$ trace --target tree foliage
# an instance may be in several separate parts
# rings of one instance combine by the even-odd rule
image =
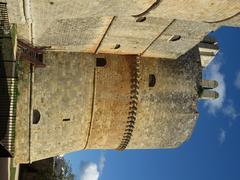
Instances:
[[[50,168],[45,168],[44,170],[40,171],[38,171],[38,178],[35,179],[40,180],[74,180],[75,178],[74,174],[72,173],[72,169],[68,161],[67,162],[64,158],[60,160],[61,164],[60,163],[61,168],[61,172],[56,172],[56,167]]]

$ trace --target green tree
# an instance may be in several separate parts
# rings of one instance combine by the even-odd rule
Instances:
[[[63,158],[61,163],[62,171],[60,173],[56,174],[55,167],[51,168],[47,168],[41,171],[38,171],[38,178],[35,179],[40,180],[74,180],[75,178],[74,174],[72,173],[72,169],[69,162],[64,159]]]

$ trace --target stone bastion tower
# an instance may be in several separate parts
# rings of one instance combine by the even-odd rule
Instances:
[[[98,0],[94,1],[82,0],[54,0],[50,1],[36,0],[14,1],[8,0],[9,21],[17,24],[18,51],[17,56],[19,60],[18,75],[18,91],[16,120],[15,159],[18,163],[25,163],[78,150],[93,149],[113,149],[120,150],[129,149],[176,148],[190,137],[198,116],[197,107],[197,99],[214,99],[219,96],[213,89],[218,86],[215,80],[202,80],[202,69],[210,63],[218,51],[217,41],[208,34],[223,25],[232,26],[240,26],[240,0],[207,0],[203,1],[193,0],[124,0],[120,1]]]

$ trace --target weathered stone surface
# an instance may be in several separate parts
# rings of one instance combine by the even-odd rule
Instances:
[[[40,112],[41,116],[40,122],[37,124],[31,124],[31,151],[30,158],[32,162],[43,158],[55,156],[60,154],[83,149],[85,146],[89,129],[91,119],[93,91],[94,86],[93,86],[95,59],[91,54],[73,53],[48,52],[48,53],[44,55],[44,63],[46,64],[46,68],[34,70],[34,78],[32,100],[32,110],[35,109]]]
[[[213,100],[218,98],[219,97],[219,93],[216,91],[204,89],[201,94],[200,97],[200,99]]]
[[[73,0],[69,1],[59,0],[52,3],[48,1],[38,0],[31,0],[30,2],[31,10],[32,15],[33,13],[33,18],[44,19],[50,18],[51,19],[55,18],[60,19],[64,17],[68,18],[73,17],[79,17],[102,16],[108,15],[113,16],[122,16],[124,15],[129,16],[139,14],[149,8],[156,0],[143,0],[139,1],[133,0],[127,0],[119,1],[115,0],[109,1],[105,0],[92,2],[85,0]],[[219,1],[213,0],[207,0],[203,1],[193,0],[190,3],[189,0],[180,0],[176,2],[175,0],[162,0],[157,8],[153,9],[150,13],[151,16],[174,18],[178,17],[180,19],[202,21],[215,21],[229,17],[235,14],[239,11],[240,4],[238,0],[223,0]],[[7,0],[9,4],[12,3],[12,0]]]
[[[69,1],[61,0],[51,3],[49,1],[37,0],[31,0],[30,3],[32,20],[34,28],[34,38],[38,38],[44,32],[49,28],[52,22],[57,19],[72,18],[101,17],[108,16],[124,16],[129,17],[133,15],[138,14],[144,11],[150,7],[156,0],[143,0],[139,1],[133,0],[126,0],[122,1],[114,0],[110,1],[108,0],[94,1],[94,2],[86,0],[73,0]],[[240,6],[239,0],[223,0],[219,1],[213,0],[200,1],[196,0],[189,2],[189,0],[181,0],[176,2],[175,0],[162,0],[158,7],[151,11],[150,10],[149,16],[166,18],[169,19],[180,19],[184,20],[201,22],[205,21],[212,22],[227,18],[239,12]]]
[[[23,0],[7,0],[10,20],[10,22],[20,24],[25,22],[24,12],[30,17],[29,23],[33,22],[33,39],[38,39],[43,35],[53,22],[59,19],[76,18],[103,17],[107,16],[130,17],[133,15],[140,14],[149,8],[156,0],[126,0],[122,1],[114,0],[111,1],[107,0],[98,0],[93,2],[86,0],[72,0],[68,1],[62,0],[55,1],[31,0],[27,0],[23,7]],[[240,26],[239,20],[240,14],[235,17],[233,16],[239,14],[240,4],[239,0],[223,0],[219,1],[213,0],[207,0],[203,1],[195,0],[189,2],[189,0],[180,0],[176,2],[175,0],[162,0],[159,5],[159,6],[149,12],[146,17],[159,17],[169,19],[180,19],[189,21],[204,22],[215,22],[216,28],[223,25]]]
[[[101,18],[96,17],[92,18],[84,18],[64,19],[58,20],[53,22],[45,32],[39,37],[34,39],[34,44],[38,46],[50,46],[54,49],[61,50],[83,52],[91,53],[95,53],[95,52],[110,24],[113,18],[114,17],[103,17]]]
[[[192,1],[186,0],[162,0],[162,1],[158,7],[149,14],[152,16],[159,16],[165,18],[175,18],[185,20],[202,22],[207,21],[212,22],[224,19],[230,17],[235,14],[239,12],[240,6],[240,1],[238,0],[190,0]]]
[[[139,91],[139,102],[137,114],[137,119],[133,133],[133,136],[128,147],[129,149],[148,148],[170,148],[177,147],[189,138],[195,125],[198,114],[196,109],[197,91],[198,83],[201,78],[201,67],[199,53],[197,47],[185,54],[176,61],[173,61],[161,59],[143,59],[141,63],[141,77]],[[154,75],[156,79],[156,83],[154,87],[149,87],[148,83],[150,74]]]
[[[114,149],[119,146],[123,137],[128,119],[129,114],[130,100],[132,81],[132,64],[134,56],[101,55],[97,57],[106,58],[106,65],[102,67],[96,67],[96,56],[88,54],[79,53],[47,52],[44,56],[44,62],[47,68],[39,69],[35,69],[33,75],[33,90],[31,98],[32,102],[31,113],[34,109],[40,112],[41,118],[38,124],[33,124],[30,117],[30,128],[28,125],[28,107],[26,104],[24,109],[18,109],[19,118],[25,119],[18,122],[17,149],[17,162],[34,161],[52,156],[83,149]],[[196,47],[185,55],[181,57],[176,61],[161,59],[156,59],[142,58],[140,68],[141,76],[139,88],[139,105],[137,111],[137,118],[132,138],[128,147],[129,149],[142,148],[167,148],[179,146],[182,143],[190,136],[196,120],[197,114],[196,110],[197,88],[201,80],[201,66],[199,58],[198,48]],[[29,105],[28,99],[22,99],[29,97],[29,92],[25,85],[25,89],[21,88],[24,94],[20,97],[18,108],[24,103]],[[149,88],[149,75],[154,75],[156,80],[156,84]],[[20,125],[24,126],[24,129],[20,129]],[[20,88],[24,82],[22,79]]]
[[[224,19],[226,20],[221,21],[221,20],[214,23],[210,23],[213,24],[216,28],[216,29],[222,26],[227,26],[240,27],[240,12],[236,14],[235,14],[229,18]]]
[[[29,64],[24,61],[20,61],[18,79],[19,77],[18,84],[18,91],[19,93],[17,99],[17,108],[16,125],[16,129],[15,150],[15,157],[16,163],[28,163],[29,161],[29,150],[30,146],[29,141],[29,114],[30,94],[30,68]]]
[[[25,10],[29,11],[28,16],[32,19],[28,21],[30,29],[29,33],[31,37],[25,36],[28,39],[33,40],[33,43],[38,46],[52,46],[52,48],[64,51],[84,52],[93,53],[97,50],[99,44],[103,41],[102,45],[98,52],[101,53],[124,54],[138,54],[147,49],[143,56],[147,57],[166,58],[174,59],[182,55],[189,49],[193,47],[209,32],[218,28],[219,26],[226,25],[240,26],[240,13],[239,15],[240,4],[239,0],[224,0],[220,1],[210,0],[201,1],[195,0],[189,2],[189,0],[181,0],[176,2],[175,0],[162,0],[158,6],[145,14],[147,18],[147,22],[133,23],[136,19],[132,15],[140,14],[149,8],[156,0],[140,0],[142,1],[130,0],[118,1],[98,0],[93,2],[84,0],[73,0],[69,1],[59,0],[58,1],[28,0]],[[184,21],[177,21],[171,26],[167,32],[158,37],[166,23],[170,19],[180,19]],[[11,15],[11,9],[17,8],[23,12],[22,2],[18,1],[14,3],[10,0],[9,1],[10,18],[17,16]],[[173,42],[169,42],[170,35],[176,35],[181,33],[183,37],[179,41]],[[114,49],[114,42],[119,42],[118,44],[123,45],[118,50]],[[116,17],[111,26],[113,16]],[[162,18],[166,20],[158,22]],[[153,44],[150,43],[157,38]]]
[[[34,69],[32,81],[30,77],[30,67],[23,61],[19,79],[19,90],[16,131],[16,161],[23,163],[82,149],[116,148],[120,145],[126,126],[129,110],[132,73],[132,57],[115,55],[102,55],[101,53],[108,54],[135,55],[140,54],[144,57],[141,61],[140,69],[141,73],[137,114],[137,118],[133,135],[128,148],[168,148],[177,147],[190,137],[198,115],[196,108],[196,103],[198,87],[201,80],[201,66],[197,47],[190,51],[209,32],[223,25],[240,26],[240,0],[201,0],[161,0],[159,6],[145,14],[146,20],[142,22],[136,22],[132,15],[141,14],[153,4],[156,0],[97,0],[93,1],[85,0],[57,0],[53,1],[39,0],[25,0],[25,13],[22,0],[8,0],[8,10],[11,23],[19,23],[19,33],[22,37],[39,46],[52,46],[53,50],[70,51],[75,51],[79,53],[53,52],[47,52],[44,56],[45,69]],[[107,64],[103,67],[96,67],[96,56],[92,55],[96,52],[107,59]],[[39,123],[32,124],[32,110],[39,110],[41,117]],[[152,77],[156,82],[149,86]],[[92,54],[85,54],[81,52],[87,52]],[[172,42],[171,37],[175,37]],[[149,59],[153,57],[159,59]]]
[[[132,17],[116,17],[112,23],[103,40],[97,52],[97,53],[118,54],[125,55],[134,54],[132,55],[140,54],[146,50],[151,43],[151,42],[155,40],[158,35],[162,33],[167,26],[172,22],[172,19],[164,19],[156,17],[148,17],[145,21],[141,22],[136,22],[136,19]],[[114,50],[115,44],[119,44],[120,48]]]
[[[95,83],[94,104],[93,111],[92,126],[91,130],[88,144],[86,148],[89,149],[116,149],[119,145],[122,139],[126,124],[128,116],[130,98],[131,88],[131,72],[132,64],[131,57],[121,56],[106,55],[105,57],[107,62],[104,67],[96,67],[95,72]]]
[[[198,47],[199,47],[200,56],[201,60],[201,63],[203,67],[207,67],[212,61],[215,57],[216,53],[217,54],[219,50],[216,40],[215,42],[208,41],[210,42],[203,42],[199,43]]]
[[[127,0],[123,1],[115,0],[100,0],[96,1],[82,0],[81,1],[77,0],[73,0],[69,1],[61,0],[55,1],[52,5],[49,1],[41,0],[31,0],[31,9],[32,19],[34,30],[34,38],[38,38],[45,32],[56,19],[77,18],[99,17],[110,16],[110,17],[117,16],[129,16],[138,12],[139,11],[143,11],[152,4],[155,0],[141,0],[141,2],[137,0]],[[133,7],[127,9],[127,11],[125,7]]]
[[[37,0],[31,0],[31,11],[33,17],[33,21],[36,21],[49,19],[50,22],[54,19],[70,18],[83,17],[91,17],[96,16],[100,17],[105,16],[129,16],[139,14],[148,9],[156,0],[124,0],[120,1],[116,0],[108,1],[110,0],[98,0],[93,2],[86,0],[73,0],[69,1],[59,0],[55,2],[51,3],[49,1]],[[188,0],[180,0],[176,2],[175,0],[162,0],[157,8],[153,9],[149,14],[150,16],[167,18],[174,19],[176,18],[185,20],[200,21],[215,21],[227,18],[239,12],[240,6],[240,2],[237,0],[223,0],[219,1],[213,0],[207,0],[203,1],[195,0],[190,1]]]
[[[32,40],[31,37],[32,39],[31,24],[25,23],[23,24],[18,24],[17,27],[17,31],[18,39],[23,39],[29,42],[33,41]]]
[[[12,23],[23,23],[25,22],[24,11],[23,4],[23,0],[6,0],[8,9],[9,17],[9,21]]]
[[[218,82],[215,80],[203,80],[202,79],[201,86],[207,89],[213,89],[218,87]]]
[[[175,59],[184,54],[190,49],[197,45],[207,34],[210,31],[216,27],[207,23],[202,23],[190,21],[177,20],[157,18],[158,17],[148,17],[144,22],[138,22],[132,17],[107,17],[99,18],[95,17],[91,18],[78,18],[57,20],[53,22],[50,28],[37,39],[33,40],[36,46],[51,46],[52,49],[66,51],[83,52],[105,54],[127,55],[132,54],[134,55],[143,53],[142,57],[149,57]],[[168,40],[174,35],[178,35],[181,39],[174,41]],[[116,44],[119,44],[119,48],[115,48]]]
[[[143,55],[145,57],[154,57],[158,58],[159,57],[163,58],[176,59],[187,52],[188,51],[195,46],[213,29],[214,29],[213,26],[206,23],[201,23],[192,21],[176,20],[162,33],[162,35],[157,38],[155,42],[151,45]],[[172,41],[169,39],[175,35],[179,36],[179,40]]]

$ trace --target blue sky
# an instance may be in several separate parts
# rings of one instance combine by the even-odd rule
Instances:
[[[199,101],[198,107],[200,115],[193,133],[192,138],[179,148],[166,150],[162,149],[156,150],[130,150],[121,152],[115,151],[81,151],[65,155],[66,159],[70,160],[73,170],[76,175],[76,179],[87,180],[239,180],[240,178],[240,82],[240,28],[227,28],[223,27],[213,34],[219,42],[220,50],[214,61],[204,72],[204,78],[214,78],[220,82],[218,90],[222,96],[219,99],[213,102]]]

